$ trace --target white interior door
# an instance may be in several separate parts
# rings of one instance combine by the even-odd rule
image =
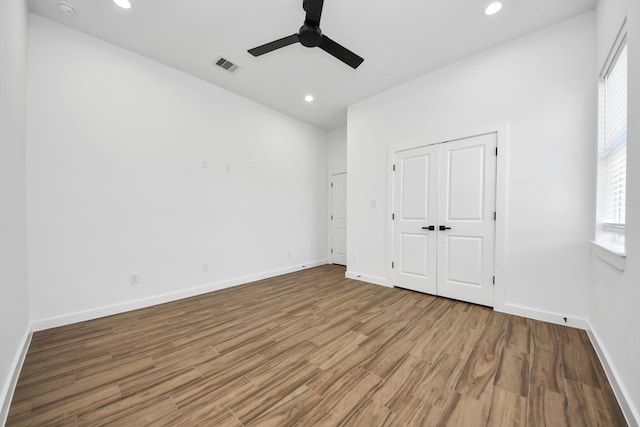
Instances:
[[[393,274],[395,283],[404,288],[432,294],[436,294],[436,290],[437,208],[438,175],[437,170],[438,154],[436,146],[427,146],[397,153],[395,161],[394,200],[394,233],[393,244],[394,260]]]
[[[345,173],[331,175],[331,205],[332,209],[331,216],[331,247],[330,262],[334,264],[346,265],[347,258],[346,249],[346,226],[347,222],[346,207],[347,174]]]
[[[485,305],[492,306],[494,293],[493,282],[494,269],[496,160],[496,134],[492,133],[445,143],[440,146],[440,175],[438,228],[446,228],[438,233],[438,295]]]
[[[395,167],[393,193],[393,283],[400,287],[485,305],[493,306],[493,290],[495,227],[496,134],[492,133],[398,152],[394,156]]]

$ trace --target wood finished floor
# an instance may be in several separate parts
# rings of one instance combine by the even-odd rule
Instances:
[[[45,425],[188,426],[466,426],[625,426],[625,421],[588,338],[583,331],[498,313],[483,307],[402,290],[386,288],[345,279],[342,266],[324,266],[247,285],[109,317],[35,333],[21,373],[10,410],[7,426]]]

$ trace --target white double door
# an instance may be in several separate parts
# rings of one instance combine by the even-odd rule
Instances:
[[[495,226],[496,153],[497,134],[492,133],[396,152],[394,156],[395,169],[393,179],[393,284],[400,287],[489,306],[493,306]]]

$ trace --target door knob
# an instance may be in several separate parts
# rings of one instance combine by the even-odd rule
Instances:
[[[451,228],[452,227],[448,227],[441,225],[439,227],[440,232],[441,231],[450,230]]]
[[[424,227],[421,228],[424,230],[428,230],[432,231],[435,230],[435,226],[431,225],[430,226]]]

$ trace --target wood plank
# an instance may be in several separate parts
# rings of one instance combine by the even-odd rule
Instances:
[[[567,397],[563,394],[557,393],[549,390],[544,387],[532,386],[529,396],[528,424],[531,426],[551,426],[566,427],[570,425]]]
[[[88,408],[88,410],[80,413],[78,418],[79,424],[85,425],[99,423],[108,423],[116,420],[123,416],[135,411],[149,401],[169,393],[173,389],[195,381],[199,376],[195,370],[191,368],[190,369],[176,372],[162,381],[140,391],[118,399],[113,399],[109,402],[97,408]]]
[[[307,360],[311,363],[316,364],[320,369],[325,370],[336,364],[340,360],[355,349],[359,344],[367,338],[367,336],[354,331],[349,331],[333,342],[321,347],[307,357]]]
[[[413,347],[410,351],[411,354],[430,363],[436,360],[448,345],[454,338],[455,333],[453,333],[447,328],[436,327],[435,325],[417,338]]]
[[[75,373],[70,373],[68,374],[64,374],[60,376],[51,378],[43,381],[30,384],[23,384],[19,382],[15,390],[13,398],[13,403],[21,403],[26,400],[48,393],[53,392],[63,387],[73,384],[75,381]]]
[[[120,398],[120,393],[117,386],[110,385],[97,389],[92,390],[91,393],[69,396],[63,401],[55,401],[55,403],[44,406],[26,416],[14,418],[9,425],[21,426],[31,425],[51,425],[63,422],[66,424],[68,419],[76,416],[79,412],[84,411],[91,410],[105,404],[108,404]]]
[[[518,351],[522,353],[530,354],[532,345],[531,330],[529,324],[525,323],[521,323],[514,321],[510,321],[506,331],[505,340],[505,347]]]
[[[407,401],[418,384],[422,382],[424,377],[428,371],[430,364],[409,354],[375,392],[371,398],[375,401],[395,412],[399,412],[403,405]]]
[[[293,426],[314,407],[322,401],[322,397],[307,387],[303,385],[295,391],[287,396],[259,417],[246,426],[274,427],[282,427]]]
[[[220,427],[243,427],[242,425],[228,408],[226,408],[216,411],[210,411],[206,406],[202,406],[193,411],[182,413],[177,417],[170,417],[156,421],[154,426],[173,427],[213,426]]]
[[[602,394],[607,404],[613,424],[617,426],[623,426],[626,424],[626,420],[618,402],[615,397],[613,390],[598,356],[594,348],[588,335],[585,331],[581,331],[581,337],[586,351],[595,369],[602,392]]]
[[[600,390],[574,381],[566,380],[567,399],[569,410],[569,419],[573,425],[596,426],[612,426],[613,424],[609,411],[603,398]]]
[[[333,384],[326,394],[327,397],[310,411],[300,421],[300,425],[319,426],[334,426],[339,425],[365,400],[372,390],[376,388],[381,381],[381,379],[361,368],[354,368],[350,373]]]
[[[463,368],[465,365],[465,361],[449,354],[443,353],[430,368],[430,369],[419,385],[414,389],[413,394],[420,399],[434,406],[440,407],[444,407],[459,379]]]
[[[449,401],[437,425],[439,427],[449,426],[453,427],[466,426],[483,426],[487,420],[489,405],[472,397],[455,392]]]
[[[382,405],[370,399],[369,399],[359,407],[357,409],[341,426],[352,426],[356,427],[365,426],[372,426],[370,427],[381,426],[387,424],[395,417],[394,413]]]
[[[406,358],[409,350],[413,347],[414,343],[406,338],[403,337],[389,342],[374,355],[363,367],[381,378],[386,378],[398,365],[402,360]]]
[[[358,347],[347,355],[332,367],[322,372],[306,384],[317,393],[324,397],[328,394],[327,393],[346,373],[363,365],[368,360],[371,358],[371,354],[368,352]]]
[[[461,359],[467,359],[475,347],[482,332],[482,330],[461,326],[452,333],[452,338],[448,342],[446,346],[442,351],[448,354],[455,356]]]
[[[196,411],[201,406],[205,407],[208,412],[217,412],[242,396],[252,392],[258,387],[244,376],[236,380],[222,385],[208,378],[200,378],[195,381],[176,388],[169,392],[172,399],[179,410],[184,413]]]
[[[505,347],[502,352],[496,373],[494,384],[503,389],[519,395],[526,398],[528,394],[529,386],[529,358],[528,354],[522,353],[520,351]]]
[[[397,416],[393,419],[389,425],[392,427],[405,427],[409,426],[416,427],[431,427],[436,425],[441,416],[443,409],[434,406],[426,402],[421,400],[414,396],[410,396],[409,398],[399,411],[397,412]]]
[[[544,322],[534,322],[532,329],[532,336],[534,348],[557,353],[559,349],[555,331],[555,325]]]
[[[101,425],[115,427],[123,426],[132,427],[139,427],[157,425],[160,420],[173,416],[177,413],[177,409],[172,400],[166,396],[161,397],[145,402],[140,405],[123,412],[120,417],[105,423],[101,423]]]
[[[287,370],[274,375],[253,391],[232,402],[229,407],[236,417],[240,420],[242,424],[247,424],[258,418],[262,414],[292,393],[320,372],[318,368],[310,364],[305,360],[303,360],[295,366],[291,367]]]
[[[561,358],[558,353],[549,351],[542,348],[535,348],[532,359],[533,362],[530,376],[531,386],[542,387],[557,393],[564,393],[564,383],[563,370],[561,362]]]
[[[565,378],[580,383],[588,385],[593,387],[600,388],[598,376],[586,349],[579,330],[573,328],[556,326],[556,333],[560,342],[560,348]]]
[[[478,399],[484,394],[489,391],[493,384],[495,375],[499,361],[499,356],[482,352],[475,349],[471,354],[463,370],[455,389],[459,393]]]
[[[493,391],[492,398],[487,424],[488,427],[526,427],[527,423],[527,398],[523,396],[501,388],[496,386]]]

